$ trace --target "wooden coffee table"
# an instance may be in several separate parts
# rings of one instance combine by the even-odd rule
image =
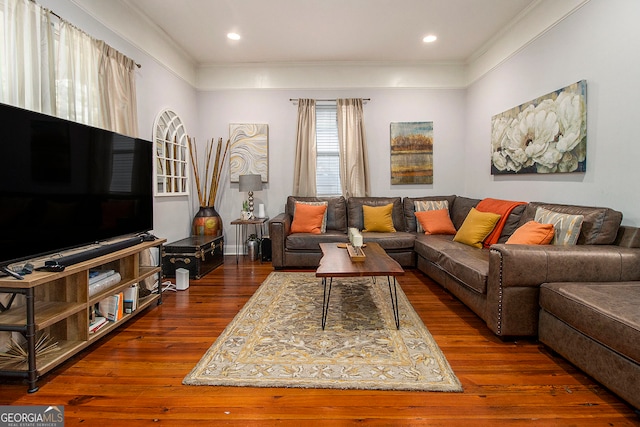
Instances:
[[[399,320],[396,277],[404,274],[402,267],[393,259],[376,243],[368,242],[363,249],[366,256],[365,262],[352,262],[346,248],[339,247],[337,243],[320,243],[323,256],[316,271],[316,277],[321,277],[324,290],[323,297],[322,327],[324,331],[327,317],[333,277],[341,277],[386,276],[389,288],[394,318],[397,329],[399,329]]]

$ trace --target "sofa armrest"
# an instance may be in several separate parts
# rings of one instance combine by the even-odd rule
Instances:
[[[491,246],[489,258],[489,274],[487,288],[486,322],[490,329],[499,336],[537,336],[539,306],[538,301],[540,284],[548,282],[595,282],[640,280],[640,249],[620,247],[613,245],[585,245],[567,246],[545,245],[540,246],[495,244]]]
[[[269,236],[271,240],[272,250],[272,264],[274,268],[284,268],[284,260],[285,242],[286,238],[290,233],[291,224],[292,220],[291,215],[284,213],[280,213],[269,221]]]

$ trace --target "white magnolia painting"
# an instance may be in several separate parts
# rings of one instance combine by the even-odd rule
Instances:
[[[496,115],[492,117],[491,130],[491,173],[495,175],[500,174],[514,174],[535,173],[540,174],[582,172],[586,171],[587,138],[586,129],[586,81],[583,80]]]

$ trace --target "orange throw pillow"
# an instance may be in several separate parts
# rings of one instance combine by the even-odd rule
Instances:
[[[506,244],[519,244],[542,245],[550,244],[554,237],[554,224],[542,224],[535,221],[529,221],[514,231],[514,232],[506,242]]]
[[[425,234],[431,235],[434,234],[442,234],[453,235],[457,232],[450,218],[448,209],[437,209],[439,210],[421,211],[415,212],[415,215],[423,229]]]
[[[327,206],[325,205],[312,205],[300,203],[296,203],[293,220],[291,226],[291,233],[304,233],[321,234],[324,216]]]

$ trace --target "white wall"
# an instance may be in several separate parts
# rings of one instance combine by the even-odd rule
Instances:
[[[640,146],[636,127],[640,119],[640,86],[637,81],[640,74],[640,27],[636,24],[640,13],[640,3],[636,0],[591,0],[579,10],[468,88],[467,105],[465,176],[465,193],[471,197],[492,197],[530,201],[538,200],[574,204],[605,206],[622,211],[624,215],[623,224],[640,226],[640,197],[637,184],[640,180]],[[524,175],[490,176],[490,118],[496,114],[582,79],[587,80],[587,172],[580,174]]]
[[[316,98],[359,97],[372,99],[365,104],[364,109],[371,179],[371,194],[378,196],[394,195],[398,196],[452,194],[459,194],[463,189],[464,181],[463,174],[465,91],[458,89],[360,89],[338,90],[231,90],[209,91],[199,93],[198,110],[199,134],[208,139],[222,137],[225,141],[229,138],[228,123],[267,123],[269,127],[269,181],[262,192],[254,192],[255,204],[264,203],[268,216],[273,217],[283,211],[287,196],[291,195],[297,121],[297,106],[288,99],[295,98]],[[434,185],[390,185],[390,123],[398,121],[434,121]],[[236,251],[235,231],[229,223],[239,217],[241,206],[247,195],[239,192],[237,183],[231,184],[227,173],[220,189],[220,203],[216,206],[224,222],[226,251]]]

